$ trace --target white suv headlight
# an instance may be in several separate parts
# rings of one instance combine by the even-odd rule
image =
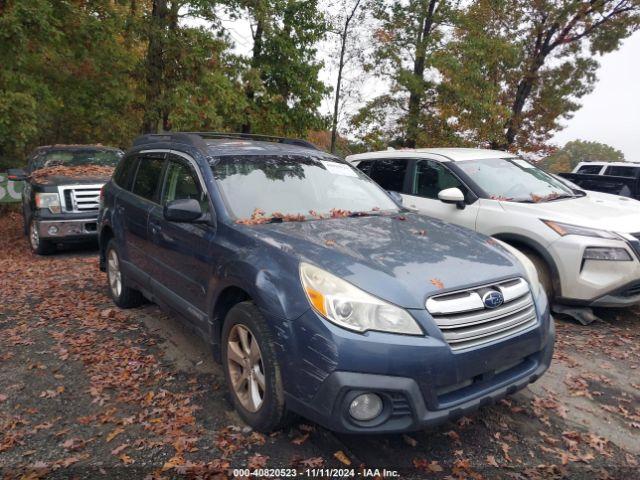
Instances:
[[[362,332],[373,330],[394,333],[414,335],[423,335],[421,328],[406,310],[384,301],[365,292],[345,281],[315,266],[305,263],[300,263],[300,270],[301,281],[310,303],[317,312],[328,320],[346,329]]]
[[[547,220],[540,220],[561,236],[572,235],[611,239],[620,239],[620,237],[614,233],[608,231],[573,225]]]
[[[51,213],[60,213],[61,209],[60,198],[58,193],[35,193],[35,203],[37,208],[48,208]]]

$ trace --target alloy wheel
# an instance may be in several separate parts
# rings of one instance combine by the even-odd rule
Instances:
[[[34,251],[37,251],[39,247],[40,243],[39,233],[35,223],[34,221],[31,221],[30,226],[30,233],[29,237],[31,246]]]
[[[255,337],[248,327],[239,324],[232,326],[227,343],[227,367],[234,392],[243,407],[253,413],[257,412],[263,404],[265,396],[265,380],[264,367],[261,350]]]
[[[108,254],[107,266],[109,286],[115,298],[119,298],[122,290],[122,279],[121,272],[119,266],[119,260],[116,251],[113,249],[111,249]]]

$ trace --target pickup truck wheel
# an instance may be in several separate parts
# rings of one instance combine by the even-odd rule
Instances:
[[[271,335],[263,317],[255,305],[249,301],[236,304],[226,316],[222,334],[222,360],[227,383],[235,409],[247,424],[258,431],[269,432],[284,427],[288,417],[285,406],[280,366],[275,351]]]
[[[49,241],[41,238],[39,234],[36,222],[33,218],[29,223],[29,232],[28,236],[31,249],[33,252],[39,255],[47,255],[51,253],[55,250],[55,245]]]
[[[120,257],[112,239],[108,244],[106,252],[108,289],[111,297],[116,305],[121,308],[132,308],[141,305],[143,298],[141,292],[128,286],[126,276],[121,267]]]

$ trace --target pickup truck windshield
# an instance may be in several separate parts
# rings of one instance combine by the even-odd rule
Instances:
[[[90,165],[94,165],[111,167],[115,167],[122,157],[122,152],[115,150],[85,149],[64,149],[59,150],[48,150],[44,153],[36,158],[32,168],[34,170],[59,166],[72,167]]]
[[[507,159],[486,159],[461,161],[456,163],[474,182],[488,194],[491,199],[506,201],[525,202],[539,202],[571,197],[575,196],[571,189],[558,180],[526,161],[518,158],[511,158]]]
[[[365,175],[346,163],[334,161],[329,158],[302,156],[255,156],[224,156],[212,167],[214,176],[221,189],[227,207],[240,223],[263,223],[270,221],[303,220],[312,218],[344,217],[400,211],[397,206],[380,187]]]

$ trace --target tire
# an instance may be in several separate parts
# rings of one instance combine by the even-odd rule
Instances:
[[[549,267],[545,260],[536,252],[531,249],[524,247],[517,247],[533,264],[536,269],[540,282],[549,300],[553,299],[555,294],[554,290],[552,278]]]
[[[272,338],[263,316],[252,302],[246,301],[234,306],[227,314],[222,330],[222,361],[226,380],[234,407],[244,421],[255,430],[267,433],[282,428],[289,420],[285,405],[280,366],[274,348]],[[242,341],[241,330],[248,332],[247,343]],[[253,359],[256,343],[258,348],[259,362]],[[258,398],[251,394],[256,391]],[[256,401],[260,396],[261,404]],[[244,375],[248,370],[249,376]],[[262,375],[262,389],[260,380]],[[243,366],[239,361],[245,362]]]
[[[121,264],[120,257],[113,239],[107,243],[105,258],[106,256],[107,285],[109,293],[115,304],[119,307],[124,309],[137,307],[141,305],[143,301],[143,297],[140,291],[128,286],[126,275],[121,269]]]
[[[40,255],[47,255],[53,253],[55,250],[55,244],[51,242],[40,237],[35,219],[32,218],[29,222],[28,233],[28,237],[29,245],[33,253]]]

